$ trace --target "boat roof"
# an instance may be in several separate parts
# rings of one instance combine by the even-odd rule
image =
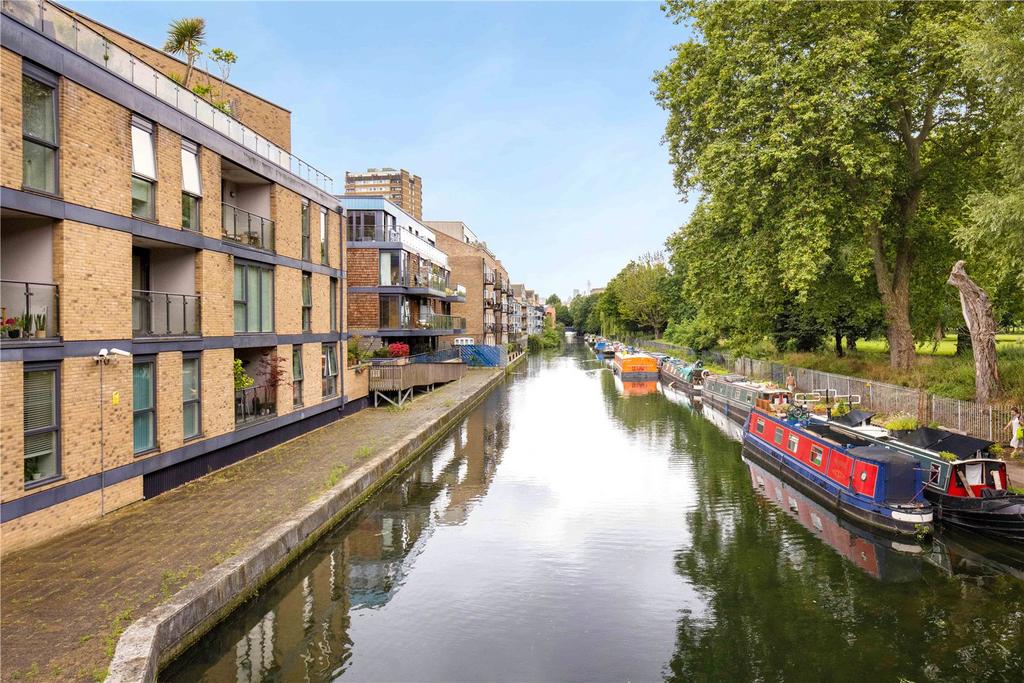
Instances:
[[[767,383],[753,381],[742,375],[731,374],[731,375],[718,375],[707,378],[709,380],[719,380],[725,383],[734,385],[746,389],[770,393],[790,393],[787,389],[780,387],[773,386]]]
[[[853,427],[866,424],[876,413],[855,409],[842,416],[837,417],[833,417],[833,421],[848,426]]]
[[[856,446],[849,449],[849,453],[863,459],[886,464],[914,465],[917,461],[911,455],[890,449],[883,446],[871,445],[866,446]]]
[[[906,444],[934,451],[944,451],[952,453],[961,458],[971,457],[991,446],[994,442],[936,428],[923,427],[908,433],[902,433],[894,439]]]

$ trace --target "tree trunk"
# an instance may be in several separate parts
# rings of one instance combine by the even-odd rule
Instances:
[[[895,266],[891,271],[887,262],[883,237],[879,226],[874,226],[870,232],[871,243],[875,273],[884,315],[888,327],[887,334],[890,351],[890,364],[893,369],[908,370],[913,366],[915,355],[913,337],[909,314],[909,294],[910,272],[913,259],[910,242],[907,238],[900,239],[896,251]]]
[[[972,343],[969,330],[966,325],[957,327],[957,343],[955,353],[957,357],[967,356],[972,350]]]
[[[1000,392],[1000,386],[995,343],[996,325],[989,296],[967,275],[962,259],[954,265],[947,282],[959,289],[963,315],[970,334],[975,363],[976,385],[976,401],[987,404]]]
[[[834,333],[834,342],[835,352],[836,356],[840,358],[844,356],[844,351],[842,343],[843,336],[841,328],[835,328]]]
[[[856,335],[850,334],[846,334],[846,347],[848,351],[853,352],[857,351],[856,339]]]

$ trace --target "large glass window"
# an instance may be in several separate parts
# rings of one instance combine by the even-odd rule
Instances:
[[[36,366],[26,365],[23,372],[24,472],[24,484],[42,481],[56,477],[59,473],[59,427],[58,384],[59,376],[57,367]]]
[[[309,202],[302,199],[301,208],[301,259],[308,261],[311,259],[310,236],[310,227]]]
[[[379,252],[380,264],[380,286],[400,286],[403,284],[402,279],[403,268],[405,259],[403,257],[405,252],[392,250],[382,250]]]
[[[329,260],[329,235],[327,225],[328,227],[328,213],[326,209],[321,208],[320,213],[320,235],[321,257],[321,264],[328,264]]]
[[[253,332],[273,332],[273,270],[259,265],[247,263],[236,263],[234,267],[233,289],[234,307],[234,328],[236,333]]]
[[[300,407],[303,405],[303,377],[302,345],[293,345],[292,350],[292,377],[293,399],[293,406]]]
[[[23,187],[56,194],[57,190],[57,159],[58,161],[56,91],[54,87],[24,75],[22,81],[23,149]]]
[[[201,430],[200,357],[184,357],[182,366],[183,402],[183,433],[185,440],[199,436]]]
[[[302,274],[301,293],[301,305],[302,329],[305,333],[311,331],[312,309],[312,274],[303,272]]]
[[[330,315],[330,331],[334,332],[338,331],[339,306],[338,303],[338,280],[335,278],[330,278],[329,285]]]
[[[155,363],[151,360],[136,360],[133,367],[133,446],[135,454],[151,450],[155,447],[156,414],[155,405]]]
[[[155,219],[155,185],[156,179],[154,146],[153,141],[153,125],[147,121],[133,117],[131,128],[132,150],[132,180],[131,184],[132,204],[132,215],[140,218]]]
[[[322,397],[334,396],[337,392],[337,379],[338,375],[337,354],[336,344],[331,343],[322,345],[322,372],[323,376]]]
[[[183,139],[181,152],[182,170],[182,227],[191,230],[198,230],[200,226],[200,199],[202,195],[198,153],[198,145]]]

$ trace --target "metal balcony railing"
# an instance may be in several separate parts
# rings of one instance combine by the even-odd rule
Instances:
[[[380,329],[391,330],[460,330],[465,329],[466,322],[464,317],[441,314],[434,314],[426,316],[413,316],[409,319],[404,316],[397,321],[387,316],[382,318]]]
[[[0,280],[0,323],[4,323],[9,319],[15,320],[19,328],[12,328],[5,337],[9,338],[55,338],[60,336],[59,319],[59,289],[57,284],[6,280]]]
[[[496,281],[496,274],[491,271],[485,271],[483,277],[483,282],[486,284],[494,285]]]
[[[222,202],[222,238],[267,251],[274,251],[274,222],[270,219],[259,216],[229,204]]]
[[[156,291],[132,290],[132,320],[134,337],[185,336],[195,336],[200,334],[200,307],[201,301],[199,295],[178,294]]]
[[[268,385],[261,385],[242,389],[235,389],[235,421],[236,427],[270,418],[276,415],[276,388]]]
[[[2,0],[3,12],[145,91],[301,179],[329,193],[333,193],[333,179],[298,157],[278,147],[219,108],[185,88],[116,45],[68,13],[44,0]]]

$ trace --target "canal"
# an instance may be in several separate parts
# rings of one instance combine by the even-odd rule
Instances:
[[[945,534],[928,544],[875,538],[834,518],[743,459],[741,445],[682,398],[649,385],[624,386],[580,344],[557,355],[533,356],[514,378],[493,392],[445,438],[161,674],[161,680],[184,681],[556,681],[748,680],[866,681],[1020,680],[1024,666],[1024,570],[1013,550]]]

